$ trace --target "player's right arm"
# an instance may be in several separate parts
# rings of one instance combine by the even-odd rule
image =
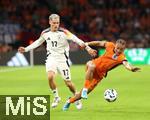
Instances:
[[[125,68],[129,70],[129,71],[136,72],[142,70],[140,68],[136,67],[133,66],[126,61],[123,61],[123,66],[124,64]]]
[[[90,42],[86,42],[86,45],[99,47],[105,47],[107,41],[94,41]]]
[[[45,40],[41,35],[37,40],[30,45],[26,47],[19,47],[18,51],[21,53],[27,52],[40,46]]]

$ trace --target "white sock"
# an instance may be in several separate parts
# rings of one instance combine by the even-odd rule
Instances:
[[[53,90],[52,90],[54,97],[59,97],[57,88]]]

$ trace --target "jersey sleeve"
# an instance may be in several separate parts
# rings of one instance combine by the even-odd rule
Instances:
[[[70,40],[76,43],[81,46],[83,43],[84,45],[84,42],[72,33],[66,29],[63,29],[64,34],[65,33],[67,41],[68,40]]]
[[[37,40],[30,45],[25,48],[25,52],[27,52],[38,47],[39,46],[45,41],[44,37],[41,35]]]
[[[123,53],[120,58],[120,60],[123,64],[124,61],[127,61],[127,59],[124,53]]]
[[[113,48],[115,47],[114,43],[110,42],[106,42],[105,45],[106,51],[108,51]]]

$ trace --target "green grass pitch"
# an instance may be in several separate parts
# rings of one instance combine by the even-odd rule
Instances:
[[[60,76],[56,77],[56,82],[58,87],[59,93],[62,99],[62,100],[58,107],[49,111],[51,111],[50,115],[52,120],[150,120],[150,66],[139,66],[142,68],[142,72],[133,73],[127,70],[122,67],[119,67],[109,72],[108,76],[102,80],[102,81],[91,94],[90,93],[87,100],[82,100],[83,104],[83,109],[79,111],[76,109],[74,104],[71,105],[69,110],[65,112],[62,111],[62,107],[68,97],[72,95],[67,88],[64,83]],[[37,66],[33,67],[21,68],[16,68],[0,67],[0,94],[3,95],[52,95],[49,88],[46,74],[44,66]],[[72,80],[75,84],[78,90],[79,90],[83,87],[85,75],[85,65],[79,66],[73,65],[71,68]],[[106,88],[113,88],[117,90],[118,94],[118,98],[114,103],[109,103],[103,99],[103,94]],[[52,96],[51,99],[52,101]]]

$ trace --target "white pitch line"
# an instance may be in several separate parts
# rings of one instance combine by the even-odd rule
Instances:
[[[20,70],[22,70],[31,68],[33,67],[19,67],[17,68],[5,69],[0,69],[0,73],[13,72]]]

